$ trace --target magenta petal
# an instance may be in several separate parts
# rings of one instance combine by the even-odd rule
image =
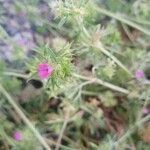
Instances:
[[[20,131],[16,131],[13,135],[13,138],[17,141],[21,141],[23,138],[22,133]]]
[[[39,73],[38,74],[41,79],[44,79],[49,77],[49,74],[45,71],[39,71]]]
[[[145,75],[143,71],[141,70],[137,70],[135,73],[135,75],[136,79],[140,79],[145,77]]]
[[[42,63],[44,64],[39,64],[38,69],[38,73],[39,77],[43,80],[43,79],[47,79],[52,73],[53,72],[53,68],[48,64],[46,63]]]
[[[148,114],[150,111],[147,107],[144,107],[142,111],[143,111],[143,114]]]

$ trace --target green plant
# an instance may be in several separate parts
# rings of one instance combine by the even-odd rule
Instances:
[[[7,147],[12,146],[13,149],[42,149],[41,145],[46,149],[65,149],[94,149],[119,149],[121,143],[121,149],[131,148],[143,149],[148,147],[144,145],[144,140],[136,146],[139,140],[140,136],[137,129],[141,130],[150,118],[150,114],[143,115],[142,109],[149,105],[149,99],[150,95],[149,86],[149,45],[147,44],[150,33],[150,25],[148,21],[149,18],[148,1],[133,1],[129,2],[120,0],[113,1],[75,0],[60,0],[55,3],[56,10],[54,14],[54,18],[50,21],[40,15],[38,8],[42,2],[38,1],[23,1],[14,3],[16,11],[27,10],[27,17],[37,28],[36,34],[43,35],[43,40],[47,34],[51,35],[49,41],[43,41],[38,38],[36,47],[32,50],[35,54],[31,57],[24,57],[21,47],[17,47],[15,43],[5,30],[0,25],[0,36],[6,43],[10,43],[15,50],[13,54],[13,61],[10,65],[4,61],[0,61],[0,96],[1,100],[0,107],[1,122],[4,122],[0,129],[1,142]],[[20,144],[12,139],[11,133],[15,129],[20,129],[25,138]],[[15,115],[9,116],[14,108],[18,118],[22,119],[26,126],[19,122],[19,126],[15,121],[10,121]],[[25,90],[31,92],[33,96],[27,96],[28,100],[23,101],[23,95]],[[42,86],[38,87],[31,85],[32,81],[37,81]],[[46,79],[40,78],[39,72],[47,73]],[[52,2],[48,0],[45,7],[49,7]],[[43,67],[38,66],[45,63],[47,68]],[[137,71],[143,75],[137,77]],[[3,110],[9,110],[8,114]],[[50,73],[48,72],[50,68],[52,69]],[[28,140],[29,135],[32,140]],[[16,53],[21,50],[20,54]],[[37,139],[33,139],[34,135]],[[25,73],[27,69],[28,73]]]

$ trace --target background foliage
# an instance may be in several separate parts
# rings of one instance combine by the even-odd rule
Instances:
[[[0,129],[0,149],[24,150],[29,149],[42,150],[44,146],[47,149],[57,149],[67,150],[71,149],[90,150],[108,150],[112,149],[123,150],[127,149],[134,150],[148,150],[150,147],[150,126],[149,122],[150,114],[149,100],[150,94],[149,82],[150,76],[149,65],[150,55],[149,51],[150,47],[149,43],[150,29],[150,4],[149,0],[63,0],[24,0],[20,1],[12,0],[0,1],[0,2],[0,120],[1,124]],[[47,80],[41,81],[39,77],[37,68],[39,63],[48,63],[54,68],[54,72]],[[18,129],[23,135],[23,141],[15,141],[12,135]],[[139,81],[135,76],[136,70],[143,70],[145,73],[145,78]],[[24,119],[23,115],[27,116],[29,123]],[[19,113],[18,108],[24,113]],[[18,105],[15,108],[14,103]]]

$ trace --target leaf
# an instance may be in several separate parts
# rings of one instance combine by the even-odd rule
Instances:
[[[116,99],[114,97],[113,93],[109,91],[106,92],[100,96],[101,100],[104,105],[104,106],[108,107],[112,107],[116,105],[117,103]]]

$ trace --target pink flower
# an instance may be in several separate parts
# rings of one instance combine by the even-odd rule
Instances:
[[[41,63],[43,64],[39,64],[38,67],[38,74],[40,78],[40,79],[45,80],[43,79],[48,79],[48,77],[52,74],[53,70],[53,68],[47,63]]]
[[[21,38],[17,40],[18,47],[19,46],[23,48],[26,48],[31,49],[35,47],[35,45],[33,41],[32,40],[24,39],[26,38]]]
[[[144,107],[142,111],[143,111],[143,114],[148,114],[150,111],[148,107]]]
[[[27,41],[24,39],[22,38],[17,40],[17,44],[22,47],[26,46]]]
[[[15,133],[14,131],[13,138],[17,141],[22,141],[23,137],[21,132],[20,131],[16,131]]]
[[[138,80],[144,78],[145,76],[144,72],[141,70],[136,70],[135,75],[136,79]]]

